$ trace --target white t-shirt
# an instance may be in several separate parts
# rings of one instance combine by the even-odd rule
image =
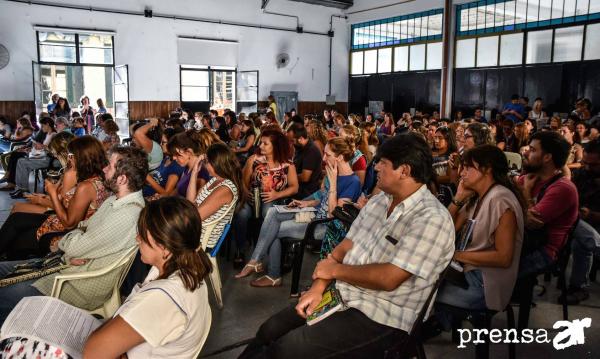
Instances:
[[[130,359],[145,358],[195,358],[201,349],[208,335],[211,324],[211,312],[208,300],[207,284],[203,283],[199,288],[192,292],[186,290],[178,274],[174,273],[168,279],[154,280],[159,274],[157,267],[152,268],[142,285],[136,285],[132,292],[114,316],[119,315],[137,332],[144,338],[145,342],[128,351],[127,355]]]

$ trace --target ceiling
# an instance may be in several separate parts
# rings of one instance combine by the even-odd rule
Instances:
[[[302,2],[317,5],[322,5],[322,6],[338,8],[342,9],[346,9],[352,6],[354,2],[354,0],[290,0],[288,1]]]

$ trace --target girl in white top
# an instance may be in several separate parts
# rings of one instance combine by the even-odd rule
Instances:
[[[135,287],[125,302],[118,310],[114,317],[106,322],[89,337],[84,349],[83,358],[116,358],[126,353],[129,359],[145,358],[195,358],[199,353],[208,335],[211,323],[211,313],[208,300],[207,287],[204,280],[212,269],[208,256],[201,250],[197,250],[202,228],[201,219],[194,205],[179,197],[165,197],[147,204],[141,213],[138,222],[138,240],[142,262],[153,266],[145,281]]]
[[[201,218],[205,226],[218,221],[211,233],[207,243],[203,243],[204,248],[212,248],[218,241],[226,224],[230,223],[236,208],[241,205],[239,199],[246,198],[243,193],[242,174],[238,159],[232,149],[223,143],[215,143],[210,146],[205,155],[199,156],[194,164],[187,191],[186,198],[196,205]],[[197,175],[201,166],[201,162],[205,162],[206,169],[212,178],[197,192]]]

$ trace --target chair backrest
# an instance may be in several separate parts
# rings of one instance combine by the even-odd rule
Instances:
[[[217,226],[226,216],[234,211],[236,203],[230,204],[228,210],[223,211],[222,215],[208,223],[202,222],[202,231],[200,244],[200,248],[205,250],[211,237],[213,232],[215,231]]]
[[[221,247],[221,246],[225,239],[232,224],[228,223],[227,223],[224,228],[218,241],[215,245],[210,253],[211,258],[212,257],[216,257]]]
[[[507,159],[509,166],[510,170],[521,170],[522,166],[522,158],[521,154],[512,152],[504,152],[505,155]]]
[[[425,317],[432,301],[441,284],[450,265],[448,265],[440,274],[437,280],[434,284],[422,308],[409,333],[410,336],[413,336],[419,333],[421,327],[422,327]]]

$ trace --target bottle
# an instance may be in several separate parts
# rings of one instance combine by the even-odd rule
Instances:
[[[260,218],[261,213],[261,196],[260,187],[254,187],[253,191],[254,193],[254,215],[256,219]]]

